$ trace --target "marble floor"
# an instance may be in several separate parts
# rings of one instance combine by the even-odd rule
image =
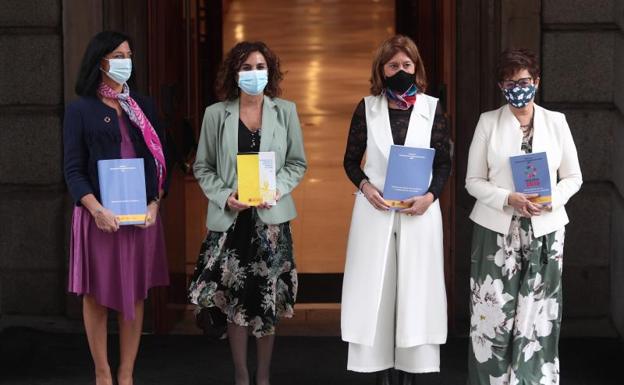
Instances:
[[[370,71],[373,54],[377,46],[394,32],[394,2],[389,0],[234,0],[229,2],[224,21],[224,50],[229,50],[236,42],[246,40],[263,40],[280,57],[282,69],[285,73],[282,97],[296,102],[302,126],[309,168],[304,180],[294,193],[299,215],[293,223],[295,248],[298,270],[304,273],[334,273],[343,271],[346,242],[355,188],[347,178],[342,167],[342,160],[351,116],[359,100],[368,94]]]

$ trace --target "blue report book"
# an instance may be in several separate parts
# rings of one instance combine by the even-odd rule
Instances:
[[[539,194],[539,196],[531,199],[532,202],[541,204],[547,206],[551,205],[552,201],[551,183],[548,165],[547,154],[543,152],[512,156],[511,155],[510,160],[514,184],[516,192],[531,194]]]
[[[98,172],[101,200],[102,205],[113,212],[119,220],[121,225],[144,224],[146,219],[147,208],[145,183],[144,160],[140,158],[131,158],[127,159],[122,159],[102,160],[98,161]]]
[[[435,150],[430,148],[420,148],[396,145],[392,145],[390,150],[383,195],[385,201],[392,208],[399,209],[408,207],[409,205],[401,203],[401,201],[415,196],[421,196],[427,193],[429,187]]]

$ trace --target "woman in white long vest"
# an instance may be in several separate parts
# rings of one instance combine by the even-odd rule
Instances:
[[[360,372],[377,372],[377,384],[391,384],[392,368],[398,369],[401,384],[415,384],[427,373],[439,373],[439,345],[447,341],[447,309],[443,265],[442,219],[438,198],[450,173],[451,168],[449,130],[436,98],[424,94],[426,79],[424,67],[416,46],[408,37],[397,35],[385,41],[379,49],[373,63],[371,81],[371,95],[363,99],[356,108],[351,124],[344,161],[346,173],[359,190],[356,195],[349,237],[342,295],[342,338],[349,343],[348,370]],[[382,196],[390,148],[392,144],[436,149],[429,191],[424,195],[411,198],[405,201],[410,207],[392,211]],[[366,161],[362,170],[361,162],[366,152]]]

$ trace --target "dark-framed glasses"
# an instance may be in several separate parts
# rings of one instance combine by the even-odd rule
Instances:
[[[512,89],[516,87],[525,88],[533,84],[533,78],[531,77],[525,77],[527,78],[523,78],[516,80],[518,81],[510,80],[504,80],[500,83],[503,89],[511,90]]]

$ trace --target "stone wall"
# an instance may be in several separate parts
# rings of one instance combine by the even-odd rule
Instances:
[[[0,103],[0,219],[2,223],[0,234],[0,315],[60,315],[65,313],[65,293],[67,201],[62,172],[62,153],[63,69],[62,11],[61,0],[3,0],[0,4]]]
[[[614,324],[620,335],[624,337],[624,149],[624,91],[624,44],[624,1],[620,0],[615,3],[614,15],[618,30],[615,34],[614,87],[614,101],[620,124],[614,131],[613,144],[614,150],[611,157],[612,171],[612,180],[614,184],[613,209],[613,222],[611,232],[612,245],[611,266],[611,305]]]
[[[584,1],[580,0],[543,0],[542,5],[542,25],[541,54],[542,64],[541,103],[544,107],[565,113],[577,146],[584,182],[582,189],[567,205],[571,222],[567,227],[564,269],[564,316],[563,333],[579,335],[610,335],[615,332],[611,316],[615,314],[617,294],[616,287],[620,285],[619,293],[624,292],[615,275],[615,267],[621,259],[623,232],[622,188],[617,187],[617,178],[621,179],[622,154],[617,145],[623,143],[624,122],[621,108],[616,108],[617,81],[622,81],[622,66],[621,62],[622,32],[616,23],[616,7],[621,7],[621,1],[613,0]]]

